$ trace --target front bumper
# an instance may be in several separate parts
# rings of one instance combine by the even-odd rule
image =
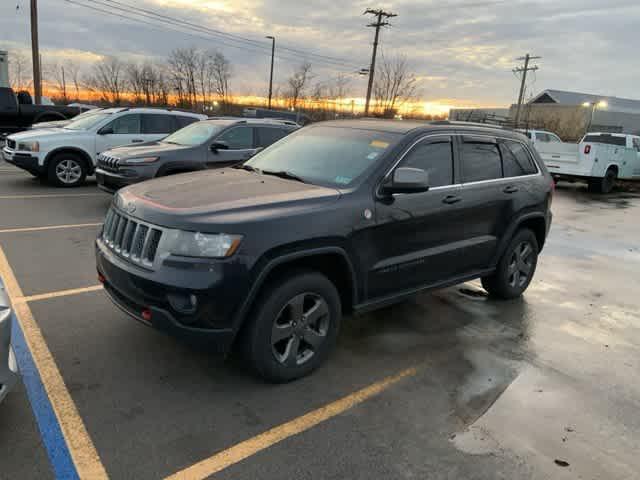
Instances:
[[[236,308],[234,296],[223,293],[229,286],[221,284],[220,277],[212,273],[212,284],[205,288],[193,288],[188,286],[190,277],[197,277],[201,272],[171,272],[166,270],[161,272],[151,272],[130,264],[115,255],[99,240],[96,243],[96,253],[97,269],[106,293],[117,307],[139,322],[163,331],[186,341],[191,344],[205,347],[221,353],[228,352],[234,339],[233,314]],[[193,295],[197,299],[197,307],[192,311],[179,310],[176,306],[175,298],[189,298]],[[169,277],[174,284],[160,280]]]
[[[95,174],[98,188],[109,193],[114,193],[121,188],[146,180],[146,178],[125,176],[117,173],[108,171],[98,167],[95,171]]]
[[[39,158],[26,153],[21,153],[10,150],[8,147],[3,147],[2,154],[3,158],[6,162],[23,169],[35,175],[41,175],[46,173],[44,167],[39,164]]]
[[[18,368],[14,353],[11,346],[11,324],[13,315],[5,292],[1,280],[0,283],[0,403],[4,399],[7,394],[15,384],[18,378]]]

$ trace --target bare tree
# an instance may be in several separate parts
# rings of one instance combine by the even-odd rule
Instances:
[[[310,63],[303,63],[292,75],[288,80],[288,95],[290,106],[295,109],[297,107],[299,100],[303,97],[305,89],[313,77],[311,73],[312,67]]]
[[[177,93],[180,103],[196,106],[197,102],[196,72],[198,63],[199,52],[193,47],[184,49],[175,49],[170,55],[168,61],[168,65],[171,75],[173,86]]]
[[[232,69],[229,60],[220,52],[215,51],[210,57],[209,73],[213,86],[213,90],[221,104],[226,105],[229,101],[229,97],[230,93],[229,84],[232,74]]]
[[[75,100],[78,100],[80,95],[80,66],[76,63],[71,60],[67,60],[64,65],[66,65],[65,70],[67,77],[67,82],[70,82],[72,84],[75,91]]]
[[[32,72],[30,59],[25,55],[19,52],[14,52],[9,55],[9,60],[8,64],[9,70],[9,77],[12,88],[16,91],[24,90],[30,88],[32,81]]]
[[[68,98],[67,94],[67,90],[68,72],[65,67],[65,64],[61,62],[57,62],[47,67],[47,73],[46,78],[50,77],[53,81],[54,85],[56,89],[59,93],[63,102],[67,103]]]
[[[398,108],[416,95],[417,85],[417,79],[414,73],[410,72],[408,62],[405,56],[400,56],[390,59],[383,57],[379,68],[376,72],[376,76],[374,84],[374,95],[377,108],[384,116],[392,116],[396,113]]]
[[[126,81],[123,63],[117,57],[105,57],[94,65],[91,72],[86,78],[85,83],[88,89],[94,92],[100,93],[104,101],[118,105],[126,88]]]
[[[138,103],[142,101],[142,97],[146,92],[144,66],[136,62],[133,61],[125,63],[124,67],[124,71],[126,79],[126,85],[129,91],[133,96],[134,102]]]

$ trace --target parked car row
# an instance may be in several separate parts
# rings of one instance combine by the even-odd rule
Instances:
[[[3,153],[8,161],[63,186],[79,185],[95,169],[99,187],[115,194],[96,242],[97,276],[115,305],[140,322],[226,354],[238,347],[254,371],[271,382],[286,382],[308,374],[325,361],[335,343],[343,314],[379,308],[419,292],[479,278],[490,295],[507,299],[521,295],[531,281],[551,223],[551,206],[554,184],[539,154],[522,134],[508,130],[455,122],[422,123],[373,120],[323,122],[302,128],[288,120],[211,117],[171,110],[118,108],[100,110],[60,128],[38,129],[10,136]]]
[[[299,127],[295,122],[283,120],[225,118],[209,119],[204,115],[176,110],[140,108],[110,108],[89,111],[69,122],[63,122],[52,125],[34,125],[31,130],[8,136],[3,152],[5,160],[60,187],[74,187],[83,184],[87,176],[95,174],[100,188],[112,192],[120,187],[158,176],[226,166],[246,160],[258,151]]]

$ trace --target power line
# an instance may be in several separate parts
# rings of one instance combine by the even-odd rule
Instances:
[[[151,23],[147,20],[164,22],[161,26],[166,27],[165,23],[194,32],[202,33],[215,39],[220,43],[227,46],[265,55],[269,54],[269,48],[264,43],[237,35],[231,34],[199,25],[183,20],[170,17],[150,10],[132,6],[115,0],[83,0],[103,7],[99,8],[76,1],[66,0],[70,3],[111,15],[154,26],[160,26],[156,23]],[[313,53],[281,46],[281,49],[294,51],[307,55],[316,63],[324,64],[332,67],[355,68],[354,65],[345,63],[341,60]],[[277,57],[289,61],[299,61],[299,56],[294,57],[278,54]],[[130,15],[135,15],[138,17],[123,16],[123,13]],[[178,29],[180,33],[188,33]],[[315,56],[325,58],[313,58]]]
[[[166,20],[175,21],[197,28],[202,29],[215,34],[235,39],[239,41],[250,43],[260,47],[261,48],[269,48],[261,41],[211,28],[195,24],[186,20],[174,18],[157,12],[152,10],[133,6],[123,2],[115,0],[105,0],[111,3],[116,4],[155,16]],[[294,48],[281,45],[279,45],[279,49],[285,50],[297,53],[301,53],[308,56],[316,57],[348,66],[353,66],[348,60],[340,58]]]
[[[380,28],[391,25],[385,19],[396,17],[397,15],[380,9],[376,10],[372,9],[368,9],[363,13],[366,14],[375,15],[376,21],[366,26],[369,27],[375,27],[375,34],[373,46],[373,50],[371,64],[369,71],[369,77],[364,114],[367,116],[369,112],[369,108],[375,73],[375,68],[377,51],[379,40],[379,36]]]

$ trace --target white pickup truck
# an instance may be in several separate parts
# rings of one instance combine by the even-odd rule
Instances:
[[[581,180],[587,182],[591,191],[603,193],[610,193],[617,179],[628,180],[640,180],[640,137],[626,134],[610,133],[587,133],[579,143],[564,143],[560,142],[542,143],[537,143],[535,147],[552,175],[556,179]]]

